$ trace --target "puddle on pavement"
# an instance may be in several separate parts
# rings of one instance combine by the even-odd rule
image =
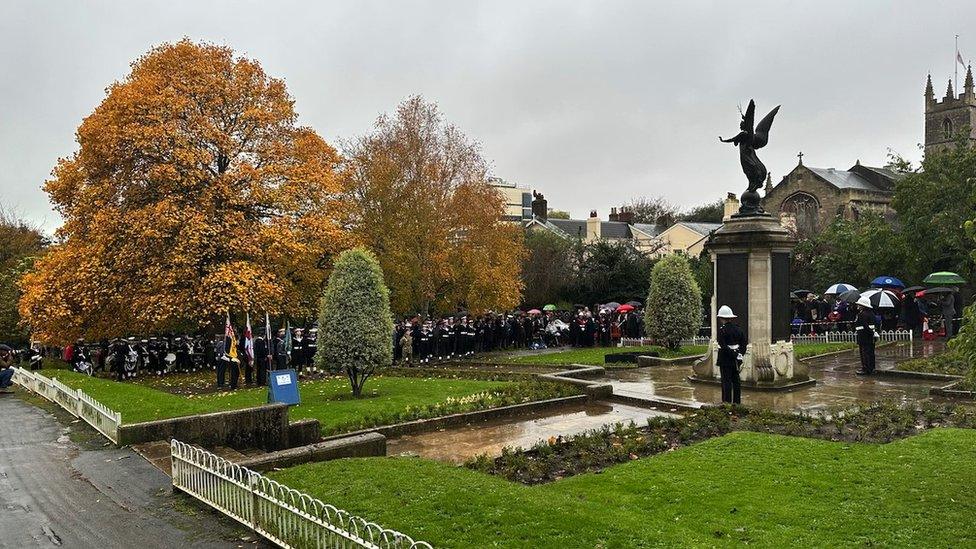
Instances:
[[[820,411],[883,400],[905,401],[936,400],[943,403],[948,400],[929,396],[929,388],[943,382],[883,376],[861,377],[853,373],[860,365],[855,351],[808,360],[812,378],[817,380],[817,384],[791,392],[765,392],[742,390],[742,401],[747,406],[766,407],[781,411]],[[718,385],[694,384],[686,379],[692,372],[690,365],[678,366],[655,366],[633,370],[608,370],[605,378],[600,380],[612,383],[615,394],[646,397],[659,396],[702,403],[716,403],[721,401],[721,389]],[[910,358],[908,345],[882,347],[877,350],[877,368],[893,368],[896,363]],[[942,348],[937,344],[917,342],[914,356],[928,356]]]
[[[569,436],[610,424],[634,422],[638,424],[644,423],[650,417],[673,415],[667,412],[619,404],[594,403],[586,405],[513,418],[493,420],[435,432],[403,436],[391,439],[387,443],[387,453],[392,456],[406,454],[453,463],[461,463],[480,454],[500,455],[504,446],[527,448],[550,437]]]

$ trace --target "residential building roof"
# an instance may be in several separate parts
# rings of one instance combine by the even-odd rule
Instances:
[[[722,226],[722,223],[689,222],[679,221],[681,222],[676,223],[682,225],[699,234],[705,236],[716,230]]]

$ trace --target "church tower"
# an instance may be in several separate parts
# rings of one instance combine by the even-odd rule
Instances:
[[[935,98],[931,75],[928,78],[925,93],[925,115],[924,148],[926,153],[937,150],[952,144],[960,132],[967,137],[970,145],[976,145],[976,95],[971,67],[968,66],[962,93],[957,96],[953,90],[951,78],[949,82],[945,97],[940,101]]]

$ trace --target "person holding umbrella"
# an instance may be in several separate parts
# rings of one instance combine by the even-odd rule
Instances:
[[[855,372],[858,375],[871,375],[875,369],[875,339],[879,337],[876,331],[875,316],[872,310],[872,305],[869,296],[862,296],[856,303],[858,309],[858,313],[855,325],[856,341],[858,345],[861,365],[861,368]]]
[[[12,384],[12,378],[14,373],[13,366],[14,360],[12,348],[4,344],[0,344],[0,392],[9,393],[8,389]]]
[[[717,362],[720,370],[722,389],[722,403],[741,404],[741,383],[739,372],[742,360],[742,356],[746,349],[747,339],[734,320],[736,316],[729,306],[723,305],[719,310],[717,314],[719,326],[716,339],[719,346]]]

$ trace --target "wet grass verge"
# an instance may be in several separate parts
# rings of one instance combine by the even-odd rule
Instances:
[[[504,449],[500,457],[481,455],[465,464],[469,468],[529,485],[549,482],[583,473],[599,472],[612,465],[643,458],[737,431],[753,431],[834,441],[884,443],[915,434],[929,428],[940,426],[976,428],[976,410],[954,406],[942,407],[927,402],[918,408],[887,403],[879,403],[865,408],[818,415],[784,413],[729,406],[704,408],[683,418],[650,417],[646,425],[618,424],[587,432],[564,440],[552,438],[529,449]]]

